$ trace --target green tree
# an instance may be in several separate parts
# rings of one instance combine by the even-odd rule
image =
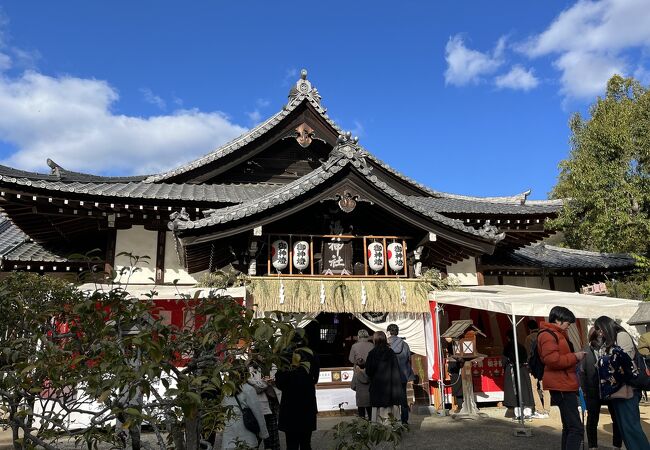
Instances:
[[[128,294],[128,287],[116,285],[113,289],[83,294],[68,282],[19,272],[0,282],[0,368],[0,408],[6,412],[14,437],[14,447],[18,449],[42,447],[52,450],[59,447],[58,441],[71,439],[92,449],[100,442],[110,443],[113,448],[141,448],[140,427],[146,424],[153,429],[159,449],[195,450],[199,448],[201,440],[221,429],[232,411],[221,404],[224,397],[232,394],[249,377],[249,364],[253,362],[265,373],[271,369],[304,364],[292,343],[295,334],[303,332],[281,317],[255,318],[253,311],[229,297],[213,293],[206,298],[177,298],[185,312],[186,322],[179,328],[162,322],[151,301],[135,299]]]
[[[550,222],[550,228],[564,230],[567,244],[574,248],[607,252],[628,252],[647,256],[650,245],[650,92],[636,80],[615,75],[608,82],[606,95],[595,102],[590,108],[587,120],[577,113],[570,119],[571,139],[571,152],[569,158],[561,162],[559,179],[551,194],[553,198],[566,199],[564,207],[557,219]]]

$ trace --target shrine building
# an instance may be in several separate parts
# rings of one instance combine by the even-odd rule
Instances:
[[[329,410],[342,399],[354,407],[354,395],[347,394],[351,373],[348,352],[359,329],[382,330],[395,321],[415,354],[414,365],[422,391],[428,393],[434,346],[431,322],[431,299],[419,280],[432,267],[462,286],[505,285],[569,292],[634,269],[635,261],[628,255],[601,254],[555,247],[542,241],[553,234],[544,227],[547,220],[556,217],[562,206],[562,200],[529,200],[530,191],[502,197],[476,197],[439,192],[414,180],[387,165],[334,122],[323,105],[321,96],[303,70],[281,110],[241,136],[193,161],[161,173],[121,177],[109,177],[71,171],[48,159],[49,173],[33,173],[0,165],[0,267],[2,272],[25,271],[53,274],[77,274],[89,268],[88,263],[69,255],[93,252],[92,269],[103,273],[132,265],[129,254],[149,257],[136,262],[140,270],[131,274],[129,287],[136,295],[155,286],[159,305],[174,299],[176,288],[191,294],[208,274],[227,268],[251,277],[249,286],[231,290],[261,315],[273,311],[297,313],[323,366],[319,388],[319,410]],[[441,322],[470,318],[488,337],[479,344],[498,352],[507,328],[497,317],[462,308],[451,308]],[[168,306],[168,321],[175,324],[183,313]]]

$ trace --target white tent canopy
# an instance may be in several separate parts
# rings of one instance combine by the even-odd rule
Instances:
[[[506,285],[492,285],[488,286],[478,286],[465,289],[461,291],[434,291],[429,299],[439,303],[461,306],[518,316],[547,317],[552,307],[557,306],[563,306],[572,311],[577,318],[594,319],[602,315],[606,315],[615,319],[628,320],[638,309],[639,301],[546,290]]]

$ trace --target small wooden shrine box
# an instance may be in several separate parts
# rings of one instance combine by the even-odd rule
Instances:
[[[483,356],[477,352],[476,335],[479,334],[484,337],[487,336],[475,326],[471,320],[458,320],[452,322],[451,326],[440,337],[452,340],[453,352],[453,356],[461,358],[471,358],[481,356]]]

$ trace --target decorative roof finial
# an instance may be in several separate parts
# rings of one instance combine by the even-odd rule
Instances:
[[[301,100],[306,97],[312,100],[317,106],[325,111],[325,109],[321,107],[321,97],[317,89],[313,87],[311,83],[307,78],[307,69],[301,69],[300,73],[300,77],[290,91],[288,96],[290,105],[295,99]]]

